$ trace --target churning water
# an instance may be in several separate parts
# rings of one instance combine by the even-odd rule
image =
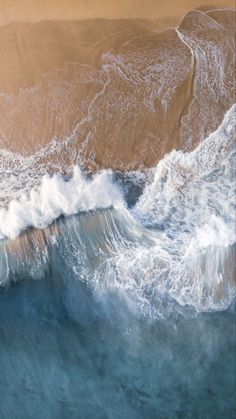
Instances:
[[[44,177],[39,188],[24,195],[0,210],[0,257],[1,307],[0,324],[1,338],[0,377],[1,417],[22,419],[31,418],[209,418],[234,417],[236,407],[234,393],[236,389],[235,376],[235,285],[235,152],[234,143],[235,121],[235,107],[231,107],[218,130],[207,137],[193,152],[171,151],[153,170],[120,175],[107,170],[88,178],[76,166],[72,177],[66,179],[58,175]]]

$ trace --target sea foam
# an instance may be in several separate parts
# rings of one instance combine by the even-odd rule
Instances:
[[[121,192],[118,186],[113,183],[112,178],[112,172],[108,170],[95,175],[92,179],[88,180],[82,173],[78,166],[75,166],[73,175],[70,180],[66,180],[61,176],[56,174],[52,176],[47,175],[43,177],[40,187],[36,190],[32,189],[29,194],[24,193],[20,200],[12,200],[7,209],[0,209],[0,238],[8,238],[13,239],[17,237],[21,232],[29,227],[44,228],[51,223],[61,215],[71,215],[79,212],[93,210],[100,208],[107,208],[111,206],[115,207],[124,204]]]
[[[126,207],[121,188],[113,179],[113,171],[104,171],[90,178],[86,178],[77,166],[74,170],[74,174],[69,180],[57,175],[44,177],[39,188],[30,192],[17,201],[12,201],[7,209],[0,209],[0,231],[2,237],[14,238],[27,227],[44,228],[61,215],[69,215],[86,212],[79,217],[66,217],[58,223],[55,232],[50,228],[46,230],[41,240],[39,235],[25,235],[25,249],[9,241],[3,240],[0,251],[1,262],[0,281],[3,285],[17,277],[16,272],[21,272],[20,277],[35,276],[32,272],[33,260],[37,260],[37,271],[44,271],[44,267],[51,266],[51,248],[59,260],[66,265],[67,278],[74,278],[80,281],[86,281],[96,292],[97,298],[115,290],[124,297],[131,309],[149,319],[170,316],[177,307],[192,307],[197,311],[223,310],[229,306],[236,294],[235,279],[235,114],[235,105],[227,113],[220,127],[206,139],[193,152],[171,151],[150,173],[146,186],[137,203],[131,209]],[[34,251],[29,251],[30,247],[36,248],[38,253],[34,256]],[[86,213],[96,208],[100,211]],[[17,243],[22,242],[22,237]]]

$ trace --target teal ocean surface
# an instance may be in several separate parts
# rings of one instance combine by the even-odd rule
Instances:
[[[200,144],[193,152],[172,151],[153,170],[122,174],[105,171],[90,177],[75,166],[73,177],[67,178],[58,175],[44,177],[40,187],[0,211],[0,417],[14,419],[84,419],[88,418],[111,419],[208,418],[234,418],[236,413],[235,300],[235,159],[234,134],[235,107],[226,114],[220,127]]]

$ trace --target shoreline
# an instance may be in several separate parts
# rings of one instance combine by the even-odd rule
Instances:
[[[233,39],[234,11],[224,9],[211,12],[193,11],[181,18],[178,28],[156,28],[156,20],[130,19],[71,21],[51,21],[36,23],[14,23],[0,27],[0,59],[2,63],[0,79],[0,97],[0,161],[2,148],[34,159],[34,154],[49,147],[54,139],[58,145],[53,152],[46,153],[37,160],[41,168],[58,167],[59,172],[78,163],[93,171],[109,168],[122,171],[153,167],[169,152],[174,149],[191,150],[219,126],[225,113],[231,106],[234,99]],[[225,69],[222,74],[220,67]]]

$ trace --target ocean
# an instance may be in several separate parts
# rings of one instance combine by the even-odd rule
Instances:
[[[234,418],[236,414],[236,339],[235,316],[236,277],[235,160],[236,105],[232,103],[233,83],[226,63],[231,61],[231,47],[223,54],[224,43],[228,36],[218,15],[216,20],[200,11],[187,15],[170,37],[158,61],[155,54],[159,47],[153,31],[144,50],[143,38],[127,41],[119,52],[109,51],[103,56],[102,70],[95,70],[82,65],[82,85],[87,84],[92,72],[101,90],[88,92],[88,97],[81,118],[63,141],[56,137],[33,152],[12,150],[2,134],[0,145],[0,419],[170,419],[174,418],[209,419]],[[163,62],[170,64],[168,51],[175,36],[183,43],[181,55],[173,55],[169,74]],[[91,154],[95,140],[98,148],[100,135],[108,131],[109,135],[102,146],[99,158]],[[120,139],[126,133],[127,154],[114,139],[114,151],[109,126]],[[171,66],[175,60],[186,65],[185,58],[190,58],[191,74],[178,67],[178,75]],[[179,114],[177,98],[182,97],[181,89],[191,95]],[[35,88],[20,93],[22,99],[38,97]],[[164,133],[158,160],[153,159],[157,151],[151,149]],[[166,123],[157,133],[152,123],[155,116]],[[175,123],[169,127],[173,111],[181,122],[177,136]],[[140,131],[139,141],[146,144],[140,153],[133,139]],[[15,109],[16,103],[4,93],[0,99]],[[206,39],[205,19],[215,42]],[[148,114],[142,116],[141,101]],[[58,89],[58,81],[49,88]],[[174,136],[179,138],[169,147]],[[130,162],[122,167],[126,157]],[[83,137],[82,144],[75,139]],[[12,141],[16,140],[12,130]]]

